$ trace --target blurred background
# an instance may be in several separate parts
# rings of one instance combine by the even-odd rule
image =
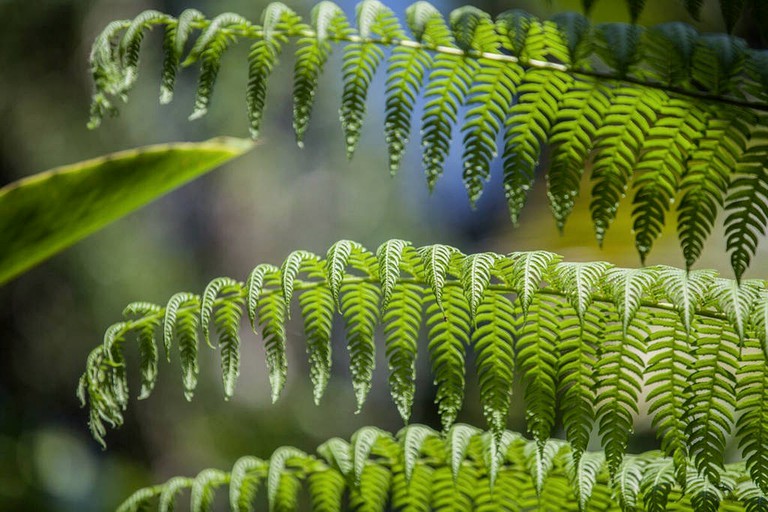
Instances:
[[[0,289],[0,510],[109,511],[134,490],[178,474],[193,475],[205,467],[229,468],[240,455],[268,456],[275,447],[288,444],[309,451],[331,436],[346,437],[360,426],[372,424],[395,431],[402,426],[386,386],[386,363],[380,359],[371,396],[361,414],[356,415],[343,340],[336,339],[333,378],[321,408],[313,406],[300,324],[294,322],[289,330],[289,380],[280,402],[271,406],[260,340],[244,331],[242,370],[236,394],[229,404],[223,401],[217,354],[203,349],[199,389],[191,404],[183,399],[179,366],[161,363],[159,383],[151,398],[130,404],[123,429],[109,433],[105,452],[88,435],[85,410],[79,409],[74,391],[86,357],[127,303],[141,299],[164,304],[170,295],[181,290],[201,292],[208,280],[223,274],[243,279],[257,262],[279,263],[291,250],[303,248],[322,254],[336,239],[355,239],[372,250],[389,238],[404,238],[419,246],[434,243],[453,244],[465,252],[544,249],[559,252],[572,260],[606,260],[618,265],[637,266],[628,208],[623,208],[601,251],[593,239],[586,201],[582,199],[561,237],[547,208],[543,175],[538,179],[517,229],[509,223],[497,169],[475,212],[469,208],[461,180],[458,146],[433,194],[428,194],[421,168],[417,133],[398,177],[389,177],[383,140],[383,73],[373,83],[365,133],[353,162],[346,162],[338,115],[341,51],[337,51],[323,76],[304,150],[297,149],[291,129],[291,51],[287,51],[271,82],[261,144],[249,154],[117,222]],[[245,97],[247,43],[228,51],[208,117],[188,123],[197,76],[194,69],[181,72],[176,100],[169,106],[158,105],[160,33],[151,34],[145,43],[139,83],[118,118],[108,119],[95,132],[86,129],[91,86],[87,60],[91,40],[113,18],[132,17],[150,7],[173,14],[194,6],[210,16],[231,10],[258,21],[265,0],[0,0],[0,185],[43,170],[117,150],[166,141],[203,140],[216,135],[247,136]],[[483,1],[474,4],[494,14],[510,8],[522,8],[543,17],[579,6],[578,1]],[[424,350],[419,360],[418,395],[412,421],[438,426]],[[688,19],[679,1],[650,0],[640,23]],[[714,234],[698,267],[716,268],[731,277],[723,236]],[[658,242],[647,263],[683,264],[673,228]],[[623,1],[602,0],[593,11],[594,21],[629,21]],[[633,452],[657,447],[646,417],[637,419]],[[468,399],[459,421],[483,424],[473,380],[469,379]],[[702,31],[722,31],[715,1],[707,1],[698,28]],[[736,31],[755,48],[761,44],[747,15]],[[764,245],[748,275],[765,278],[768,266]],[[524,431],[521,400],[515,398],[509,427]],[[306,17],[314,3],[308,0],[290,0],[287,4]],[[386,0],[401,15],[409,2]],[[435,3],[445,14],[459,5],[446,1]],[[347,0],[339,3],[352,16],[355,4]],[[134,391],[138,372],[131,372]]]

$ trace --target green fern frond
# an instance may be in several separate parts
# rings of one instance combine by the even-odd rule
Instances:
[[[515,323],[515,316],[513,304],[507,297],[497,292],[491,292],[486,294],[478,306],[477,313],[473,318],[476,325],[471,337],[471,345],[476,354],[476,370],[478,375],[480,390],[480,399],[485,417],[494,435],[498,438],[506,424],[512,391],[514,364],[514,334],[517,329]]]
[[[430,357],[434,383],[437,387],[436,402],[443,427],[447,429],[452,425],[462,405],[464,396],[466,350],[469,345],[471,319],[466,298],[459,287],[446,287],[440,305],[436,300],[426,309]]]
[[[201,67],[193,112],[190,116],[191,121],[202,117],[206,114],[221,65],[221,59],[228,48],[236,40],[232,30],[244,29],[249,27],[250,23],[243,17],[234,13],[226,13],[217,16],[203,32],[195,43],[186,59],[182,62],[182,66],[188,66],[199,60]]]
[[[725,206],[727,215],[725,223],[727,247],[731,254],[731,263],[738,280],[742,277],[756,252],[760,234],[765,233],[768,222],[768,188],[766,184],[768,160],[768,146],[766,142],[768,131],[763,130],[752,134],[752,140],[756,142],[738,160],[736,170],[737,176],[731,180]]]
[[[163,41],[164,55],[160,92],[160,103],[165,104],[170,103],[173,97],[178,70],[185,47],[191,33],[194,23],[205,19],[204,15],[195,9],[185,9],[179,16],[177,20],[166,25],[166,29]]]
[[[214,469],[205,469],[199,473],[193,481],[191,489],[190,508],[197,511],[208,512],[212,511],[216,488],[222,485],[229,483],[230,476],[226,473],[222,471]]]
[[[411,119],[415,101],[432,67],[433,61],[432,55],[413,47],[398,46],[392,50],[387,71],[385,134],[388,149],[390,173],[396,174],[403,156],[411,133]],[[418,43],[431,47],[451,44],[451,34],[438,10],[426,1],[419,1],[406,8],[406,18],[408,26]]]
[[[350,443],[336,438],[319,447],[315,456],[287,446],[277,449],[266,462],[251,456],[239,459],[230,473],[209,469],[203,471],[194,479],[175,477],[165,483],[137,491],[122,504],[120,510],[150,509],[159,500],[159,510],[171,510],[181,490],[192,488],[192,512],[205,511],[216,487],[228,485],[230,494],[238,500],[230,502],[231,509],[241,511],[264,506],[255,502],[254,483],[265,478],[269,510],[295,510],[302,487],[308,488],[313,511],[341,511],[348,503],[352,510],[378,511],[393,508],[410,511],[503,510],[618,510],[619,500],[624,510],[716,510],[720,503],[730,506],[724,510],[760,510],[766,496],[751,482],[743,464],[728,464],[725,485],[719,487],[693,472],[683,487],[674,480],[673,461],[654,452],[628,456],[616,480],[607,479],[607,464],[602,452],[585,452],[577,468],[566,443],[550,441],[541,455],[535,441],[528,441],[518,434],[505,430],[498,445],[492,441],[495,437],[466,425],[456,425],[443,437],[421,425],[411,425],[395,436],[373,427],[364,427],[353,435]],[[353,481],[344,477],[332,452],[354,452],[357,479]],[[453,476],[451,466],[459,465],[462,469]],[[253,475],[254,481],[243,480],[244,474]]]
[[[252,503],[255,498],[262,480],[266,478],[269,465],[265,461],[251,456],[244,456],[237,460],[232,469],[229,482],[230,486],[229,493],[229,500],[232,510],[239,512],[252,511]]]
[[[357,20],[360,36],[360,42],[353,42],[346,47],[344,55],[343,72],[344,87],[340,112],[340,116],[345,135],[347,157],[351,158],[357,145],[366,111],[366,99],[369,87],[376,71],[384,56],[382,49],[368,39],[378,36],[383,41],[402,38],[404,34],[393,12],[377,0],[363,0],[357,7]]]
[[[274,2],[269,4],[262,14],[262,29],[263,38],[252,45],[248,57],[249,63],[248,82],[246,98],[251,137],[255,139],[258,138],[266,98],[267,80],[277,62],[282,51],[282,47],[294,33],[298,33],[303,28],[300,22],[301,18],[292,10],[279,2]]]
[[[170,101],[178,67],[201,63],[193,119],[206,113],[224,52],[239,39],[251,40],[247,102],[251,134],[258,137],[265,100],[267,79],[286,43],[297,40],[294,74],[294,126],[300,146],[306,132],[319,78],[336,43],[345,44],[342,72],[343,91],[340,113],[348,153],[351,157],[361,133],[369,87],[378,67],[387,60],[385,134],[391,172],[396,172],[411,134],[413,114],[419,94],[426,100],[421,120],[423,165],[430,190],[443,172],[454,134],[464,134],[463,175],[472,205],[479,199],[496,153],[499,133],[503,140],[504,189],[512,221],[516,222],[546,151],[549,155],[548,198],[558,226],[562,229],[577,197],[584,168],[592,167],[591,211],[598,240],[602,241],[624,195],[630,192],[637,250],[643,261],[668,220],[672,202],[677,202],[678,235],[688,268],[696,262],[724,204],[727,210],[725,225],[735,273],[741,277],[757,248],[755,233],[765,229],[762,195],[768,180],[759,163],[765,158],[760,112],[768,111],[768,91],[764,52],[750,50],[743,40],[724,34],[699,35],[689,24],[668,23],[645,29],[635,24],[610,23],[591,26],[582,15],[567,12],[544,22],[520,10],[503,12],[495,20],[475,7],[456,8],[446,20],[429,4],[420,1],[406,9],[407,35],[394,13],[376,0],[364,0],[358,7],[356,26],[351,26],[340,8],[327,1],[316,6],[307,22],[282,3],[269,4],[258,26],[231,12],[210,20],[190,9],[175,18],[152,10],[108,25],[94,43],[90,61],[95,85],[90,126],[97,126],[104,114],[115,112],[114,99],[124,100],[136,79],[138,53],[146,30],[154,26],[165,29],[161,101]],[[730,28],[743,10],[739,0],[723,2],[723,17]],[[629,1],[631,19],[640,15],[644,1]],[[698,2],[688,2],[689,13],[698,16]]]
[[[450,429],[464,402],[467,357],[476,361],[470,376],[479,380],[480,402],[497,447],[501,444],[516,370],[521,377],[527,425],[542,458],[552,432],[562,428],[572,447],[568,455],[579,469],[596,422],[609,474],[614,481],[621,474],[643,385],[647,387],[649,412],[662,448],[673,463],[673,478],[678,485],[694,470],[718,486],[723,477],[726,443],[734,427],[751,476],[762,487],[765,461],[759,440],[764,433],[764,356],[768,286],[764,281],[718,279],[713,271],[688,271],[666,267],[621,270],[603,262],[587,263],[562,262],[560,256],[548,252],[463,254],[453,247],[438,245],[416,248],[401,239],[383,243],[375,255],[356,242],[346,240],[334,244],[323,259],[305,251],[293,251],[281,265],[258,264],[244,283],[228,277],[213,279],[202,295],[176,293],[165,308],[141,301],[127,306],[124,320],[107,328],[102,344],[89,355],[77,395],[90,406],[89,424],[95,438],[103,441],[107,426],[120,427],[129,399],[126,347],[135,338],[140,352],[141,397],[146,399],[156,381],[160,330],[168,354],[179,343],[185,393],[191,399],[198,373],[197,330],[217,335],[226,397],[232,395],[239,370],[240,318],[246,309],[264,340],[273,399],[277,398],[287,376],[287,311],[298,301],[304,322],[315,400],[319,402],[331,373],[331,328],[338,315],[343,319],[357,406],[361,407],[372,384],[377,346],[375,335],[381,320],[392,397],[402,417],[407,421],[416,390],[415,367],[422,321],[426,323],[426,338],[439,413],[445,430]],[[445,493],[434,491],[432,500],[449,499]],[[397,480],[391,472],[370,478]],[[338,288],[338,310],[332,294]],[[342,462],[337,469],[348,476]],[[388,292],[388,305],[381,299]]]
[[[528,431],[542,446],[550,436],[555,424],[557,406],[556,393],[558,368],[557,347],[559,340],[559,314],[563,301],[536,296],[527,312],[526,319],[516,344],[517,364],[522,375],[525,389],[526,415],[528,422]]]
[[[576,79],[567,94],[560,99],[557,112],[550,135],[549,141],[551,148],[551,161],[547,178],[549,203],[558,227],[562,231],[566,221],[575,204],[584,170],[584,163],[591,152],[593,143],[610,107],[613,90],[596,80]]]
[[[351,32],[348,22],[342,10],[332,2],[322,1],[313,8],[311,14],[312,26],[316,28],[315,34],[304,36],[299,38],[294,71],[293,102],[293,126],[299,146],[303,146],[304,135],[308,126],[320,74],[332,51],[329,39],[342,39],[349,36]]]

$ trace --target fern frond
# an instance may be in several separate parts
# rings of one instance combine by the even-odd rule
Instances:
[[[299,16],[289,8],[278,2],[271,2],[262,13],[262,30],[263,38],[251,46],[248,58],[249,62],[248,83],[246,98],[251,138],[258,139],[265,102],[267,87],[267,80],[277,62],[282,51],[283,44],[287,42],[289,37],[301,29]]]
[[[701,136],[696,149],[690,154],[687,168],[681,183],[682,195],[678,209],[678,233],[687,267],[692,266],[701,253],[704,241],[711,232],[719,209],[723,204],[728,186],[731,170],[735,167],[738,156],[744,149],[748,135],[750,119],[744,117],[745,113],[738,114],[732,110],[720,117],[713,117],[708,120],[705,135]]]
[[[719,487],[693,472],[683,488],[674,480],[673,461],[654,452],[627,457],[616,480],[608,479],[604,454],[600,452],[585,452],[578,467],[573,465],[569,445],[551,440],[541,456],[535,441],[528,441],[518,434],[505,430],[498,445],[493,442],[494,436],[465,425],[457,425],[443,438],[422,425],[411,425],[400,432],[397,437],[373,427],[365,427],[353,434],[351,443],[335,438],[318,448],[316,457],[291,447],[278,448],[266,462],[249,456],[239,459],[231,473],[208,469],[193,479],[175,477],[166,483],[137,491],[122,505],[121,510],[135,510],[141,506],[148,508],[160,496],[160,510],[171,510],[181,489],[192,488],[192,512],[206,510],[205,499],[212,497],[214,487],[229,484],[231,496],[250,485],[242,480],[243,470],[267,479],[267,501],[271,510],[294,510],[302,488],[307,485],[314,511],[340,511],[347,502],[355,510],[381,510],[388,506],[410,511],[503,510],[618,510],[618,501],[628,510],[716,510],[719,503],[730,505],[723,510],[760,510],[765,503],[765,495],[751,482],[743,464],[728,464],[724,484]],[[354,451],[359,479],[347,480],[331,452]],[[232,510],[248,510],[254,503],[243,501],[240,493],[240,501],[230,503]],[[451,465],[461,465],[461,471],[453,478]]]
[[[349,36],[351,32],[348,21],[342,10],[330,1],[322,1],[313,8],[311,14],[312,26],[316,28],[314,35],[301,37],[298,42],[294,72],[293,101],[293,126],[299,146],[303,146],[304,135],[308,126],[319,77],[332,51],[329,39],[342,39]]]
[[[357,145],[366,111],[366,99],[369,87],[375,73],[384,56],[380,47],[368,40],[372,37],[378,36],[384,41],[402,38],[404,34],[394,13],[377,0],[363,0],[357,7],[357,19],[360,36],[360,42],[349,43],[344,53],[343,76],[344,86],[340,116],[345,135],[347,157],[351,158]]]
[[[567,94],[560,99],[556,117],[550,135],[551,161],[547,178],[549,203],[558,227],[562,231],[566,221],[573,208],[580,189],[580,184],[584,170],[584,163],[591,152],[593,143],[609,109],[613,93],[612,89],[595,80],[578,79],[573,82]]]
[[[193,113],[189,116],[191,121],[202,117],[206,114],[221,65],[221,59],[228,48],[235,40],[234,30],[247,28],[250,24],[246,19],[236,13],[224,13],[213,19],[208,27],[202,32],[186,59],[181,66],[187,66],[199,60],[201,64],[201,71],[199,77]]]
[[[463,403],[465,379],[465,367],[466,349],[469,345],[469,337],[471,321],[467,299],[457,286],[446,287],[443,298],[439,305],[436,300],[426,309],[430,357],[434,382],[437,387],[436,402],[443,427],[447,429],[452,425]]]
[[[192,30],[193,23],[201,21],[205,18],[203,14],[195,9],[185,9],[179,16],[177,20],[166,25],[166,29],[163,41],[164,55],[160,92],[160,104],[166,104],[172,101],[174,92],[177,74],[183,52]]]
[[[493,21],[488,14],[474,7],[456,8],[446,20],[429,4],[420,1],[406,9],[405,17],[412,37],[407,36],[394,13],[376,0],[365,0],[358,5],[356,27],[352,27],[339,7],[327,1],[317,5],[307,23],[281,2],[268,5],[258,26],[231,12],[209,20],[196,10],[186,10],[177,18],[152,10],[108,25],[94,43],[90,61],[95,85],[90,126],[97,126],[104,114],[115,111],[113,99],[125,100],[136,75],[139,50],[146,30],[154,26],[165,29],[161,101],[170,101],[178,66],[201,65],[193,119],[206,114],[224,52],[239,39],[251,40],[247,102],[251,134],[258,137],[265,100],[267,79],[286,43],[297,40],[293,122],[300,146],[306,131],[318,81],[335,43],[345,44],[342,72],[343,92],[340,113],[348,153],[351,157],[360,135],[371,79],[386,58],[386,138],[391,172],[397,171],[410,135],[415,101],[421,92],[426,100],[421,120],[423,163],[430,190],[444,170],[452,139],[457,131],[464,135],[463,174],[471,204],[479,198],[497,151],[497,139],[503,131],[503,184],[512,220],[516,223],[545,151],[549,152],[548,197],[558,226],[562,229],[578,195],[583,169],[592,167],[591,211],[598,240],[602,241],[622,199],[630,190],[637,250],[643,261],[668,220],[670,205],[678,199],[678,235],[688,267],[696,261],[724,203],[729,212],[724,220],[735,273],[741,277],[756,249],[756,233],[765,229],[761,196],[768,180],[757,163],[763,158],[760,112],[768,111],[764,52],[749,50],[744,40],[725,34],[700,34],[684,23],[668,23],[645,29],[631,22],[592,25],[580,14],[563,13],[546,22],[520,10],[504,12]],[[723,2],[723,16],[730,28],[742,10],[741,0]],[[639,16],[645,2],[629,0],[630,16]],[[698,2],[688,2],[689,13],[698,16]]]
[[[350,355],[350,365],[358,410],[360,410],[370,389],[375,361],[375,353],[374,332],[379,320],[379,307],[380,293],[378,288],[370,283],[343,284],[341,291],[342,295],[340,306],[342,315],[345,319],[347,332],[347,345]]]
[[[208,512],[212,511],[216,488],[224,484],[229,483],[229,475],[222,471],[214,469],[207,469],[200,472],[194,480],[191,489],[190,508],[195,511]]]
[[[562,306],[562,301],[536,296],[527,313],[526,320],[516,344],[517,364],[522,374],[525,390],[526,413],[528,431],[542,446],[550,436],[554,427],[557,407],[556,398],[557,376],[558,370],[557,347],[559,340],[559,320],[558,315]]]
[[[385,334],[385,344],[390,373],[389,382],[393,398],[403,421],[407,423],[410,413],[415,394],[415,390],[417,346],[422,319],[423,290],[419,285],[408,283],[398,283],[391,294],[391,300],[382,318]]]
[[[390,173],[395,174],[398,169],[410,137],[412,112],[416,98],[422,88],[424,80],[432,68],[433,58],[431,54],[412,47],[398,46],[392,50],[387,71],[385,134],[388,149]],[[416,41],[429,47],[451,44],[451,34],[438,10],[426,1],[419,1],[406,8],[406,19],[408,26]]]
[[[690,452],[700,473],[717,484],[723,471],[725,444],[733,425],[733,413],[736,403],[735,378],[733,372],[738,356],[738,339],[735,335],[724,332],[722,323],[717,321],[702,319],[697,335],[693,373],[690,379],[691,385],[691,393],[686,406],[689,417],[686,431],[690,440]]]
[[[90,404],[89,424],[95,438],[103,440],[107,426],[120,427],[129,399],[126,347],[135,339],[140,349],[141,397],[147,397],[156,378],[160,330],[168,353],[178,341],[182,359],[185,392],[190,399],[198,373],[197,328],[219,339],[211,343],[221,351],[225,397],[232,395],[239,370],[240,318],[246,309],[264,340],[273,399],[278,397],[287,373],[287,311],[298,301],[304,322],[315,400],[319,400],[330,376],[331,328],[337,316],[343,317],[354,391],[359,409],[371,387],[377,347],[376,332],[381,320],[392,398],[406,421],[417,389],[414,371],[422,320],[425,328],[438,411],[445,431],[454,423],[464,399],[467,357],[475,361],[470,377],[479,379],[480,402],[493,436],[488,442],[500,449],[516,369],[520,373],[528,427],[542,458],[552,431],[562,428],[572,447],[568,453],[574,468],[580,468],[596,422],[606,458],[605,473],[615,480],[624,469],[625,453],[645,385],[650,415],[665,454],[672,458],[674,485],[682,485],[691,471],[703,474],[714,486],[722,483],[726,442],[734,426],[751,474],[761,486],[764,461],[761,446],[749,440],[763,437],[763,371],[768,287],[764,281],[721,279],[712,271],[691,271],[671,268],[617,269],[604,262],[584,263],[562,262],[559,255],[546,252],[465,254],[444,245],[415,248],[402,239],[383,243],[375,255],[352,240],[337,242],[322,259],[306,251],[293,251],[280,266],[258,264],[244,283],[228,277],[213,279],[201,296],[189,293],[175,294],[165,307],[139,301],[126,307],[124,320],[107,328],[102,344],[89,355],[77,392],[82,402]],[[430,500],[464,500],[459,494],[434,490]],[[370,478],[403,483],[392,470]],[[487,469],[500,479],[503,471],[491,460]],[[528,500],[524,495],[507,494],[503,500]],[[339,461],[337,469],[348,478],[350,469]],[[494,503],[497,498],[477,495],[483,504]],[[472,452],[473,448],[462,441],[455,447]],[[294,480],[287,483],[287,498],[293,494]],[[558,479],[553,488],[568,494]],[[534,487],[542,492],[542,473]],[[332,293],[338,288],[338,311]],[[435,470],[436,487],[443,476]],[[481,471],[466,482],[484,477]],[[388,292],[388,305],[381,299]]]
[[[513,303],[499,292],[490,292],[485,295],[478,307],[474,321],[476,326],[472,333],[471,343],[476,355],[476,366],[480,387],[480,399],[485,417],[494,435],[498,439],[506,423],[512,392],[514,361],[513,333],[517,331]]]
[[[731,253],[731,264],[737,279],[740,279],[748,267],[756,251],[760,235],[764,234],[768,225],[768,186],[765,182],[768,178],[768,146],[766,142],[768,131],[762,130],[752,134],[752,140],[756,142],[737,160],[736,177],[731,181],[725,207],[727,215],[725,222],[727,248]]]

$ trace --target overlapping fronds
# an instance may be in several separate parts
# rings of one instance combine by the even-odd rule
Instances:
[[[286,44],[296,41],[293,123],[299,144],[305,136],[319,77],[336,42],[344,44],[340,113],[348,156],[354,152],[365,117],[368,89],[379,67],[386,68],[385,132],[391,171],[397,171],[410,136],[418,96],[425,98],[421,124],[424,169],[431,188],[443,172],[454,134],[463,133],[463,176],[471,203],[478,199],[490,174],[491,161],[500,153],[503,161],[503,184],[511,217],[516,223],[544,154],[548,152],[548,198],[558,226],[563,227],[577,197],[585,168],[591,170],[591,212],[598,241],[602,241],[625,194],[630,194],[637,250],[644,260],[675,206],[679,237],[688,268],[697,260],[723,206],[729,211],[724,224],[734,270],[739,279],[756,251],[758,235],[767,229],[765,198],[767,187],[765,118],[759,114],[768,110],[768,52],[749,49],[744,41],[726,34],[702,34],[684,23],[667,23],[646,29],[636,24],[611,23],[592,25],[579,13],[564,13],[543,21],[516,9],[492,16],[474,7],[457,8],[446,19],[427,2],[417,2],[405,10],[406,30],[391,10],[376,0],[365,0],[358,5],[355,24],[349,22],[340,8],[325,0],[315,7],[308,22],[280,2],[268,5],[259,24],[229,12],[209,20],[196,10],[186,10],[177,18],[153,11],[109,24],[93,45],[91,62],[95,85],[92,125],[97,125],[105,113],[114,111],[113,98],[125,99],[137,76],[139,52],[145,31],[159,25],[165,32],[161,101],[170,101],[178,67],[201,63],[193,119],[206,113],[224,52],[239,39],[251,40],[247,102],[252,136],[258,136],[269,76]],[[723,12],[729,31],[742,12],[744,1],[722,1]],[[631,17],[636,20],[645,2],[629,1]],[[696,17],[701,2],[687,2],[690,12]]]
[[[620,511],[689,510],[699,512],[764,510],[766,497],[751,481],[742,463],[727,465],[722,483],[716,486],[702,477],[692,476],[681,483],[671,477],[672,460],[657,452],[627,456],[616,478],[610,478],[606,459],[601,452],[586,452],[578,465],[574,465],[570,446],[563,442],[549,442],[546,461],[541,462],[536,444],[513,432],[503,431],[501,447],[496,447],[492,435],[466,425],[456,424],[444,435],[422,425],[406,426],[395,436],[372,427],[365,427],[353,434],[349,443],[336,437],[321,445],[314,456],[290,447],[278,448],[268,460],[250,456],[240,458],[229,473],[210,469],[203,470],[194,478],[174,478],[163,484],[138,490],[118,508],[119,512],[134,512],[140,510],[171,510],[189,494],[192,512],[208,511],[217,493],[228,494],[230,509],[235,512],[263,509],[285,511],[307,509],[326,512],[346,510],[463,511],[487,510],[500,511],[550,510],[567,511]]]
[[[562,262],[560,256],[547,252],[463,254],[455,248],[439,245],[417,248],[402,240],[387,241],[374,252],[345,239],[333,245],[324,258],[306,251],[294,251],[281,266],[258,264],[244,282],[226,276],[213,279],[202,294],[178,293],[164,306],[137,302],[126,307],[124,320],[108,328],[102,345],[91,351],[78,393],[90,406],[90,426],[95,437],[103,441],[106,423],[120,426],[129,395],[125,351],[126,341],[136,338],[140,350],[141,398],[150,395],[158,372],[160,336],[168,359],[178,344],[185,395],[191,398],[198,377],[198,337],[220,350],[225,397],[233,395],[239,373],[240,318],[246,315],[264,342],[273,400],[278,398],[287,375],[286,326],[292,302],[298,302],[303,320],[315,400],[320,401],[331,373],[331,328],[335,320],[343,320],[357,407],[362,407],[371,385],[378,348],[386,352],[392,396],[405,422],[409,417],[415,391],[419,338],[425,335],[440,416],[447,430],[463,406],[467,358],[472,352],[483,412],[498,445],[502,442],[515,376],[521,376],[529,432],[537,442],[537,456],[545,461],[550,437],[561,419],[577,465],[594,429],[598,431],[611,475],[620,473],[640,401],[645,394],[663,451],[674,460],[677,477],[684,478],[689,459],[703,476],[719,486],[724,474],[725,443],[735,434],[750,474],[763,491],[768,490],[768,373],[764,348],[768,346],[768,285],[763,281],[736,281],[718,278],[713,271],[688,271],[667,267],[620,269],[605,263]]]

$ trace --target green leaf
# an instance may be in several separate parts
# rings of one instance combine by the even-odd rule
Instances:
[[[465,369],[466,347],[468,346],[471,321],[469,314],[469,309],[465,296],[457,286],[446,287],[441,307],[435,300],[426,310],[430,358],[434,382],[437,387],[435,399],[443,428],[447,429],[452,425],[463,403],[465,379]]]
[[[382,320],[384,327],[386,352],[390,373],[389,380],[391,392],[401,417],[406,424],[410,416],[412,405],[415,395],[417,346],[422,319],[423,288],[413,283],[398,283],[392,292],[389,307],[385,310]]]
[[[267,465],[263,460],[250,456],[245,456],[237,460],[233,467],[230,478],[230,486],[229,499],[232,510],[236,512],[248,512],[253,510],[253,502],[257,493],[260,480],[266,475]]]
[[[461,267],[461,275],[460,279],[464,293],[467,299],[470,310],[470,318],[475,322],[478,308],[483,300],[486,289],[490,283],[491,276],[491,272],[499,259],[500,255],[493,253],[477,253],[465,257],[462,262]]]
[[[183,489],[192,487],[195,479],[180,477],[174,477],[164,485],[160,496],[158,508],[159,512],[172,512],[175,508],[176,500],[179,494]]]
[[[340,310],[345,320],[347,335],[347,346],[350,356],[350,366],[357,405],[357,412],[361,410],[371,386],[375,361],[375,348],[374,335],[379,319],[379,288],[369,282],[345,283],[341,289]]]
[[[417,253],[421,256],[422,264],[421,268],[424,280],[431,286],[437,304],[440,309],[443,310],[442,296],[447,274],[453,258],[461,255],[458,250],[449,246],[436,244],[419,248]]]
[[[267,488],[269,507],[270,512],[275,510],[280,497],[280,493],[284,477],[291,477],[290,473],[285,475],[284,470],[289,460],[295,458],[303,458],[307,455],[300,450],[290,447],[280,447],[272,455],[269,462],[269,467],[267,481]]]
[[[220,470],[212,469],[205,469],[199,473],[192,484],[190,509],[194,512],[209,512],[213,509],[214,494],[217,487],[228,482],[230,476]]]
[[[480,387],[480,399],[485,417],[493,434],[499,439],[506,424],[512,391],[514,368],[514,359],[513,338],[518,329],[515,325],[514,308],[510,300],[501,293],[494,291],[486,294],[479,306],[475,319],[476,327],[472,333],[472,343],[476,356],[476,366]]]
[[[179,143],[151,146],[122,152],[50,170],[6,185],[0,191],[0,285],[90,234],[185,183],[242,154],[252,147],[251,143],[240,139],[220,138],[200,143]]]

